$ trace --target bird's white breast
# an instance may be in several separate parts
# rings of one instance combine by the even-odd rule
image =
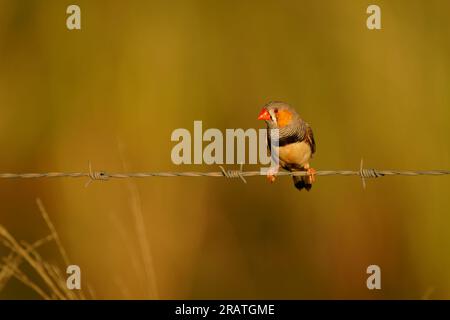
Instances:
[[[297,142],[286,145],[279,148],[279,155],[280,163],[282,166],[285,164],[289,166],[297,166],[302,167],[310,161],[311,155],[311,149],[309,144],[303,141],[301,142]]]

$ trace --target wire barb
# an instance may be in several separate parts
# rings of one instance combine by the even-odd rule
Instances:
[[[240,169],[238,170],[225,170],[223,166],[219,166],[222,172],[224,177],[229,178],[240,178],[244,183],[248,183],[247,182],[243,175],[243,163],[240,164]]]
[[[368,178],[377,178],[385,175],[379,172],[375,169],[369,168],[370,169],[365,169],[363,166],[363,158],[361,158],[360,167],[359,172],[358,172],[362,182],[363,188],[364,189],[366,189],[366,183],[365,179]]]
[[[89,180],[86,182],[85,187],[88,187],[93,181],[98,180],[102,180],[104,181],[109,179],[109,175],[106,172],[102,171],[94,171],[93,172],[91,163],[89,160],[88,165],[89,169],[88,176]]]

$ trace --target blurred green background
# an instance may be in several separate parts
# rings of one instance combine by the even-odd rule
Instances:
[[[73,1],[0,0],[0,172],[88,171],[88,160],[96,170],[112,171],[218,171],[215,165],[174,166],[171,161],[171,132],[178,127],[191,129],[195,120],[202,120],[204,128],[263,128],[256,118],[262,106],[270,100],[283,100],[293,105],[314,130],[318,151],[311,165],[317,169],[357,169],[362,156],[366,166],[382,169],[450,169],[450,2],[443,0],[343,1],[136,1],[76,0],[81,9],[82,31],[70,31],[65,27],[66,9]],[[216,178],[156,178],[95,182],[85,189],[85,179],[0,180],[0,222],[17,238],[32,242],[48,233],[34,200],[41,197],[73,263],[81,266],[83,286],[89,283],[97,298],[154,298],[177,299],[204,298],[314,298],[413,299],[450,297],[450,177],[389,177],[368,181],[366,191],[357,177],[320,177],[310,193],[296,191],[290,178],[280,178],[272,186],[262,177],[248,178],[248,184]],[[1,299],[38,297],[28,288],[12,279],[0,294]],[[382,9],[382,30],[372,32],[366,28],[366,7],[377,3]],[[366,289],[366,267],[372,263],[382,267],[382,291]],[[43,253],[50,262],[60,261],[56,250],[48,244]]]

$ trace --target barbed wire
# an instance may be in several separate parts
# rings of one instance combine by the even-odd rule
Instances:
[[[27,179],[50,178],[88,178],[86,185],[87,186],[92,182],[97,180],[104,181],[112,179],[140,178],[157,177],[215,177],[238,178],[243,182],[247,184],[246,177],[259,176],[264,176],[267,174],[262,171],[243,171],[243,164],[238,170],[232,169],[226,169],[219,165],[220,171],[210,172],[198,172],[194,171],[186,172],[139,172],[117,173],[102,171],[94,171],[89,162],[89,172],[57,172],[35,173],[0,173],[0,179]],[[321,170],[314,172],[315,176],[360,176],[364,189],[366,186],[366,179],[397,175],[404,176],[415,176],[428,175],[432,176],[443,175],[450,175],[450,170],[381,170],[363,167],[363,160],[358,170]],[[291,172],[283,171],[278,171],[275,176],[306,176],[311,174],[305,171],[295,171]]]

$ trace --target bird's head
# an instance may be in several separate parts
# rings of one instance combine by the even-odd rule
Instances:
[[[290,125],[298,119],[299,117],[295,110],[291,106],[286,103],[282,102],[274,101],[275,102],[270,102],[264,106],[259,115],[257,120],[264,120],[267,124],[269,128],[282,128]]]

